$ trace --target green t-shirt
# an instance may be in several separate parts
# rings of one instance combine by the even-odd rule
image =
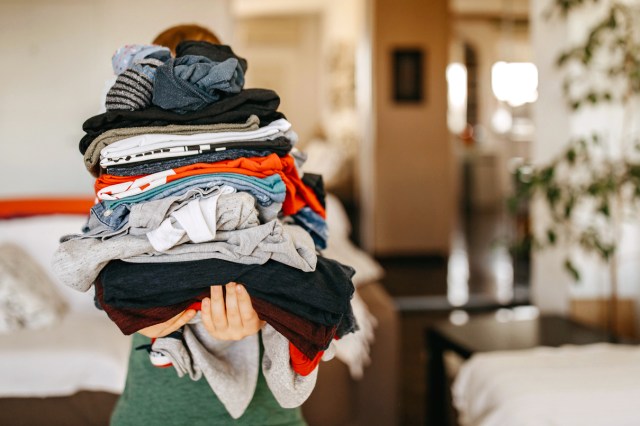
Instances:
[[[166,425],[181,425],[194,426],[205,425],[296,426],[305,425],[300,408],[290,409],[282,408],[271,394],[261,370],[253,398],[244,414],[238,419],[233,419],[215,395],[204,377],[195,382],[187,376],[179,378],[173,368],[159,368],[152,365],[145,350],[135,350],[136,347],[150,343],[150,339],[137,333],[133,337],[125,389],[118,401],[111,418],[111,426]]]

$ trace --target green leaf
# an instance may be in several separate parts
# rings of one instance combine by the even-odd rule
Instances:
[[[550,185],[547,189],[546,194],[547,200],[553,207],[561,197],[561,192],[560,188],[556,185]]]
[[[571,56],[568,52],[563,52],[558,58],[556,64],[557,62],[557,66],[561,66],[565,64]]]
[[[544,184],[549,184],[552,180],[554,176],[555,172],[555,171],[554,167],[545,167],[540,173],[540,181]]]
[[[570,195],[565,205],[564,212],[564,217],[565,219],[569,219],[575,205],[576,199],[574,195]]]
[[[564,263],[564,267],[567,272],[571,275],[575,282],[576,281],[580,281],[580,273],[571,260],[567,258]]]
[[[507,207],[509,211],[513,214],[517,212],[519,204],[519,198],[518,194],[514,195],[514,196],[507,198]]]
[[[549,244],[553,245],[556,243],[557,239],[557,237],[556,232],[552,229],[548,229],[547,232],[547,239],[549,243]]]
[[[610,216],[610,210],[609,203],[606,201],[604,201],[600,206],[598,210],[601,213],[606,217],[609,218]]]

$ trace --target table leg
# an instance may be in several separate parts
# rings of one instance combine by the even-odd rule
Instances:
[[[448,388],[444,359],[445,343],[438,333],[430,329],[426,334],[427,365],[426,374],[426,378],[427,388],[425,406],[427,410],[425,418],[428,426],[445,426],[449,425],[449,411],[447,394]]]

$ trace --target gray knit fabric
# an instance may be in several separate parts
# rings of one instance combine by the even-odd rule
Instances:
[[[275,398],[283,408],[292,408],[300,406],[310,395],[314,388],[317,379],[318,371],[317,367],[309,374],[305,376],[300,375],[295,372],[290,365],[289,342],[284,336],[279,333],[267,323],[263,328],[262,333],[262,338],[264,349],[262,360],[262,368],[263,374],[270,389]]]
[[[198,366],[194,365],[190,352],[184,344],[182,339],[170,337],[162,337],[156,339],[152,345],[151,350],[167,357],[176,371],[179,377],[189,376],[191,380],[198,381],[202,376],[202,371]],[[186,327],[182,329],[184,333]]]
[[[188,261],[215,258],[243,264],[263,264],[271,259],[306,272],[315,271],[317,256],[312,238],[305,230],[295,225],[285,225],[275,220],[262,225],[241,230],[223,231],[217,233],[215,241],[195,244],[185,244],[189,237],[185,235],[183,243],[163,253],[155,251],[145,236],[125,235],[103,241],[96,239],[79,239],[66,241],[60,244],[53,257],[53,271],[60,281],[79,291],[87,291],[91,286],[104,266],[111,260],[120,259],[127,261],[144,263]]]
[[[199,315],[192,322],[184,327],[184,341],[172,338],[157,338],[152,346],[152,350],[163,354],[169,358],[180,377],[187,375],[193,380],[198,380],[203,374],[210,386],[232,417],[237,418],[243,414],[254,395],[260,363],[259,356],[259,340],[257,334],[245,338],[239,341],[222,341],[212,338],[201,323]],[[261,363],[263,374],[272,393],[280,405],[284,408],[298,407],[309,397],[315,386],[318,372],[318,368],[306,376],[297,375],[290,365],[289,341],[267,323],[261,331],[264,350]]]
[[[149,58],[137,62],[131,67],[127,69],[118,76],[115,83],[108,91],[105,104],[107,111],[114,110],[138,110],[150,107],[153,94],[154,81],[157,68],[164,63],[157,59]]]
[[[259,339],[257,333],[238,341],[223,341],[212,338],[206,330],[201,322],[197,321],[184,327],[184,343],[180,340],[169,338],[159,338],[152,344],[152,350],[162,353],[172,360],[173,365],[179,377],[187,374],[194,381],[204,376],[212,390],[233,418],[239,418],[243,414],[253,397],[258,379],[259,357]]]
[[[87,169],[94,177],[98,177],[99,171],[100,151],[105,147],[120,140],[135,136],[146,134],[155,134],[159,133],[181,135],[190,135],[200,133],[258,130],[260,121],[257,116],[251,115],[245,123],[224,123],[204,125],[174,125],[124,128],[113,129],[105,132],[94,139],[84,153],[84,162]]]

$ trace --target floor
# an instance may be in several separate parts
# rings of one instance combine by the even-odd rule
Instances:
[[[514,260],[508,246],[511,236],[512,223],[501,208],[488,211],[461,212],[458,228],[452,236],[451,252],[448,258],[428,257],[379,258],[386,272],[384,283],[399,309],[401,317],[401,353],[399,401],[400,425],[424,425],[426,392],[425,379],[426,352],[424,346],[424,334],[427,327],[437,321],[449,320],[456,321],[464,320],[475,313],[497,310],[502,306],[510,306],[528,303],[528,287],[529,268],[527,259],[518,258]]]

